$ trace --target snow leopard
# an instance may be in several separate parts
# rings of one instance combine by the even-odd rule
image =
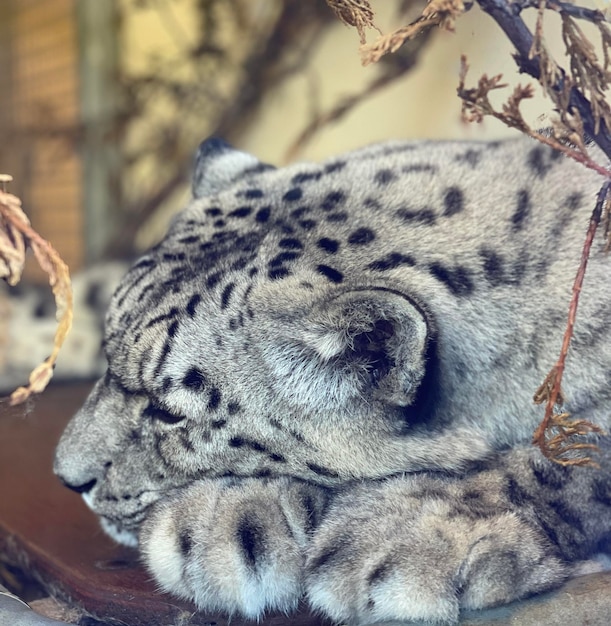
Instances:
[[[500,605],[557,587],[591,556],[608,551],[611,527],[611,445],[605,435],[598,438],[597,468],[566,467],[548,460],[530,442],[544,411],[532,397],[557,358],[584,238],[603,177],[539,142],[521,137],[498,141],[392,141],[362,148],[320,163],[302,163],[276,168],[215,138],[203,142],[196,155],[190,202],[174,219],[162,241],[133,264],[115,292],[106,317],[103,346],[109,367],[65,430],[56,450],[55,473],[98,515],[103,529],[119,543],[139,548],[144,563],[161,589],[193,602],[200,609],[259,619],[268,612],[293,612],[301,601],[337,623],[364,624],[393,620],[456,624],[462,611]],[[611,410],[610,267],[601,237],[593,244],[564,378],[564,410],[607,429]]]

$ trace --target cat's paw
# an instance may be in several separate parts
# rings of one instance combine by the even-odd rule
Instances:
[[[433,623],[455,623],[462,608],[484,608],[504,603],[557,586],[567,575],[566,567],[537,526],[509,506],[502,498],[502,486],[489,476],[482,476],[470,481],[450,480],[420,476],[412,476],[354,488],[335,500],[309,546],[306,567],[306,593],[311,605],[340,623],[363,624],[394,620],[420,620]]]
[[[312,521],[317,519],[326,499],[324,491],[289,479],[245,479],[241,480],[219,479],[199,481],[154,505],[140,533],[140,548],[146,565],[162,589],[193,602],[202,610],[236,613],[255,619],[268,610],[293,611],[302,595],[304,552]]]

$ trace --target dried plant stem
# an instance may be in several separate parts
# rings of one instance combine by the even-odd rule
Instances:
[[[590,457],[569,458],[563,457],[567,452],[586,449],[595,450],[597,446],[587,443],[573,443],[568,438],[602,432],[600,428],[584,420],[570,421],[568,413],[556,413],[554,409],[562,404],[561,384],[574,327],[580,295],[592,244],[604,210],[608,211],[607,206],[610,200],[611,180],[607,180],[600,190],[594,210],[592,214],[582,252],[580,264],[574,281],[565,332],[559,357],[546,379],[535,395],[535,402],[546,402],[545,416],[533,435],[533,443],[537,445],[545,456],[564,465],[580,465],[593,464]],[[558,430],[559,434],[549,440],[547,435],[552,428]]]
[[[22,211],[20,202],[16,197],[0,191],[0,223],[9,235],[7,241],[16,239],[13,233],[18,233],[20,239],[24,240],[32,250],[41,268],[48,274],[50,284],[56,301],[58,323],[50,356],[46,359],[31,372],[27,386],[20,387],[13,392],[9,399],[10,406],[20,404],[34,394],[43,391],[52,377],[55,364],[59,351],[72,325],[73,311],[73,300],[68,268],[53,247],[32,228]],[[15,284],[21,273],[20,267],[17,274],[8,276],[10,284]],[[0,257],[11,251],[0,250]]]

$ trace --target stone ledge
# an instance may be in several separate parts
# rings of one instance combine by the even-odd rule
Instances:
[[[459,624],[463,626],[549,626],[569,624],[573,626],[609,626],[611,622],[611,572],[600,572],[571,579],[557,590],[519,602],[495,609],[481,612],[467,612]]]

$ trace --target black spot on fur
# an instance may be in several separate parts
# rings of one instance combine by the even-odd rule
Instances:
[[[172,262],[177,261],[184,261],[186,257],[185,253],[164,253],[162,257],[164,261]]]
[[[580,207],[584,200],[583,194],[579,192],[574,192],[569,195],[566,201],[567,208],[571,211],[575,211]]]
[[[307,462],[306,464],[308,468],[314,473],[321,476],[332,478],[338,478],[339,476],[337,473],[330,469],[311,462]]]
[[[280,267],[272,269],[268,272],[268,277],[272,280],[279,280],[287,277],[291,275],[291,271],[284,267]]]
[[[300,257],[302,253],[290,251],[284,251],[275,256],[269,263],[270,268],[280,267],[284,262],[291,261]]]
[[[392,182],[396,179],[396,176],[392,170],[388,169],[382,169],[377,172],[374,177],[374,182],[379,185],[386,185]]]
[[[530,196],[528,190],[523,189],[518,192],[517,197],[516,209],[511,218],[513,231],[517,231],[522,229],[526,221],[530,215],[531,209]]]
[[[307,206],[301,206],[291,211],[290,216],[295,219],[301,219],[304,215],[310,211],[311,211],[311,207]]]
[[[238,271],[243,269],[247,266],[250,261],[251,260],[247,257],[240,257],[235,261],[231,264],[231,268],[229,268],[233,271]]]
[[[264,194],[262,190],[257,188],[252,188],[254,189],[249,189],[244,192],[244,197],[250,199],[254,199],[261,198],[265,195]]]
[[[146,324],[145,328],[149,328],[160,323],[164,321],[169,321],[174,319],[180,312],[178,308],[172,307],[167,313],[157,316],[153,318]]]
[[[191,535],[187,529],[182,529],[179,535],[179,542],[181,554],[185,557],[189,556],[193,546],[193,541]]]
[[[332,223],[337,223],[346,221],[348,218],[348,214],[345,212],[336,212],[330,214],[326,216],[326,221]]]
[[[413,173],[418,173],[427,172],[433,174],[437,173],[438,169],[436,166],[429,164],[416,164],[412,165],[403,167],[401,171],[406,174]]]
[[[444,198],[444,207],[443,216],[452,216],[464,210],[464,199],[463,192],[457,187],[450,187],[445,191]]]
[[[330,281],[334,283],[341,283],[343,280],[343,274],[339,271],[327,265],[321,264],[316,267],[317,272],[326,277]]]
[[[232,211],[228,214],[228,217],[237,218],[243,218],[249,216],[253,211],[252,207],[248,206],[244,206],[236,209]]]
[[[244,446],[245,445],[245,441],[242,437],[236,436],[230,439],[228,443],[230,447],[236,448],[240,448]]]
[[[183,244],[190,244],[199,242],[199,237],[195,235],[192,235],[184,237],[178,239],[178,243]]]
[[[221,299],[221,308],[222,310],[226,309],[229,305],[230,300],[233,292],[236,286],[236,283],[231,282],[225,286],[222,292]]]
[[[474,168],[478,165],[482,155],[482,151],[472,149],[468,149],[467,151],[461,154],[456,156],[455,159],[460,162],[465,162]]]
[[[227,424],[227,420],[225,419],[222,419],[218,420],[213,420],[210,425],[212,429],[217,430],[221,429],[222,428]]]
[[[296,238],[284,238],[279,241],[279,247],[290,250],[299,250],[303,249],[303,245],[301,241]]]
[[[263,223],[268,221],[271,213],[271,208],[269,205],[258,210],[255,216],[255,220],[258,222]]]
[[[212,289],[220,282],[222,275],[221,273],[217,272],[208,276],[206,280],[206,286],[208,289]]]
[[[307,182],[313,181],[317,181],[321,178],[323,174],[320,170],[316,172],[308,172],[295,175],[291,180],[291,184],[298,185]]]
[[[200,294],[194,294],[190,299],[187,305],[186,310],[189,317],[193,318],[195,315],[197,307],[202,299]]]
[[[245,513],[238,523],[237,530],[237,536],[238,542],[241,547],[244,558],[248,566],[254,569],[256,566],[257,560],[265,556],[265,537],[263,527],[257,522],[255,518]]]
[[[278,463],[284,463],[286,462],[286,458],[282,455],[275,453],[270,453],[268,456],[271,461]]]
[[[342,170],[346,165],[346,161],[336,161],[336,162],[328,164],[325,166],[324,170],[326,174],[338,172]]]
[[[340,191],[336,191],[328,194],[327,195],[321,204],[321,209],[327,211],[331,211],[335,209],[342,204],[343,204],[346,198],[344,193]]]
[[[222,397],[221,391],[218,388],[214,387],[209,391],[208,410],[215,410],[219,407]]]
[[[329,254],[334,254],[338,251],[339,247],[339,241],[325,237],[318,240],[317,246],[326,252],[331,253]]]
[[[317,226],[317,221],[310,219],[305,219],[307,220],[302,220],[298,222],[299,226],[305,230],[307,231],[311,230]]]
[[[220,208],[215,207],[213,208],[206,209],[205,213],[209,216],[212,217],[217,217],[223,214]]]
[[[394,269],[403,265],[412,266],[416,264],[413,257],[396,252],[392,252],[385,256],[370,263],[367,268],[376,271],[386,271]]]
[[[205,388],[207,383],[206,378],[203,372],[195,367],[191,367],[186,373],[182,380],[182,384],[186,387],[191,389],[195,391],[200,391]]]
[[[455,295],[462,296],[471,294],[474,290],[474,285],[472,280],[470,271],[463,266],[447,267],[438,262],[430,265],[429,270],[434,277],[441,282]]]
[[[482,259],[482,265],[486,278],[491,285],[495,287],[501,285],[505,280],[505,261],[501,255],[494,251],[483,247],[479,252]]]
[[[169,337],[173,338],[176,334],[179,326],[178,321],[173,321],[168,328],[168,333]]]
[[[303,190],[299,187],[295,187],[287,191],[284,195],[282,200],[290,202],[296,201],[301,199],[303,195]]]
[[[152,267],[156,265],[155,261],[151,259],[145,259],[142,259],[135,264],[131,269],[132,270],[140,269],[143,268]]]
[[[436,218],[434,211],[429,208],[413,209],[403,208],[396,211],[396,216],[409,223],[412,222],[417,222],[429,225],[435,224]]]
[[[224,228],[226,225],[226,224],[225,220],[219,219],[220,220],[216,220],[213,224],[214,227],[220,229],[220,228]]]
[[[227,411],[229,415],[233,415],[239,413],[241,410],[241,405],[237,402],[229,402],[227,406]]]
[[[531,150],[528,156],[528,165],[535,173],[540,178],[544,178],[553,166],[554,161],[558,160],[562,155],[560,152],[547,147],[537,146]]]
[[[374,232],[370,229],[362,227],[356,230],[351,233],[348,239],[348,243],[355,246],[360,245],[366,245],[370,243],[374,240],[376,236]]]

